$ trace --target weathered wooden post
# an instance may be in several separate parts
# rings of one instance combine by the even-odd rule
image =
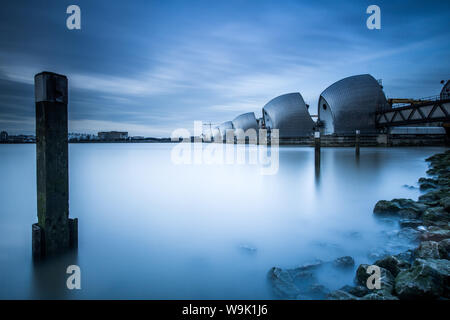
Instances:
[[[360,154],[360,130],[356,130],[355,141],[355,153],[358,158]]]
[[[37,259],[49,255],[66,251],[70,248],[77,247],[78,239],[78,219],[69,219],[68,132],[68,84],[66,76],[48,72],[42,72],[35,76],[36,137],[37,179],[37,207],[38,223],[32,225],[32,247],[33,257]]]

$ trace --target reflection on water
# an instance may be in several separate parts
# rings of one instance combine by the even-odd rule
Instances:
[[[397,223],[383,223],[373,218],[372,210],[376,200],[397,197],[417,198],[420,193],[418,189],[405,188],[404,184],[416,186],[417,179],[425,173],[427,165],[423,160],[443,148],[363,148],[358,159],[353,148],[322,148],[320,166],[316,165],[314,148],[292,147],[279,147],[279,171],[274,175],[261,175],[260,164],[241,163],[176,165],[171,162],[171,144],[71,144],[70,149],[70,216],[79,218],[79,250],[34,266],[31,260],[31,226],[36,220],[35,149],[34,145],[0,145],[0,298],[70,298],[227,299],[261,299],[274,298],[266,280],[267,271],[273,266],[292,267],[316,259],[329,260],[346,255],[354,256],[357,264],[367,262],[377,254],[405,249],[409,243],[391,242],[389,236],[397,227]],[[66,269],[72,263],[81,267],[82,290],[66,290]],[[327,273],[321,274],[321,282],[333,290],[352,281],[354,272],[339,275]]]

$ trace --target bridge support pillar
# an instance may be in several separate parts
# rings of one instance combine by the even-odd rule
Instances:
[[[358,158],[360,154],[360,130],[356,130],[355,139],[355,153]]]
[[[319,175],[320,175],[320,171],[321,153],[321,144],[320,131],[315,131],[314,134],[315,155],[315,170],[316,176]]]
[[[69,219],[68,133],[68,113],[67,109],[68,99],[68,84],[66,76],[43,71],[35,76],[36,137],[37,181],[37,207],[38,223],[32,225],[32,252],[35,259],[54,254],[61,253],[72,247],[77,247],[78,239],[78,219]]]

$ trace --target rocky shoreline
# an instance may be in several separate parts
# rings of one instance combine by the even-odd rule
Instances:
[[[431,165],[427,173],[432,178],[420,178],[418,182],[421,190],[426,192],[416,201],[409,199],[393,199],[389,201],[383,200],[377,202],[372,213],[378,217],[398,219],[402,234],[406,234],[419,245],[413,250],[409,250],[395,255],[384,255],[371,264],[377,266],[381,273],[379,289],[368,289],[367,280],[371,274],[368,270],[370,264],[360,264],[357,269],[353,286],[346,285],[338,290],[330,292],[326,287],[316,283],[315,272],[328,268],[353,270],[355,264],[354,258],[347,256],[328,262],[319,261],[292,269],[284,269],[276,267],[271,268],[268,274],[268,278],[274,293],[278,297],[284,299],[320,299],[343,300],[394,300],[425,299],[450,299],[450,163],[450,150],[443,153],[434,155],[425,160]],[[301,290],[298,283],[308,290]]]

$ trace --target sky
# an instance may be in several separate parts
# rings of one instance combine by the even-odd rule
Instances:
[[[69,132],[90,133],[107,130],[125,130],[131,135],[166,137],[176,128],[185,128],[193,132],[194,120],[217,124],[232,119],[242,113],[253,111],[260,118],[263,105],[276,96],[291,92],[300,92],[310,107],[310,114],[316,114],[318,97],[326,87],[347,76],[368,73],[381,80],[387,97],[418,98],[440,94],[440,80],[450,80],[450,1],[372,1],[226,0],[203,1],[191,0],[68,1],[22,0],[2,2],[0,12],[0,129],[12,134],[33,134],[35,129],[34,75],[45,70],[67,75],[69,82]],[[66,26],[67,6],[77,4],[81,10],[81,30],[69,30]],[[368,6],[374,4],[381,8],[381,30],[369,30],[366,25]]]

